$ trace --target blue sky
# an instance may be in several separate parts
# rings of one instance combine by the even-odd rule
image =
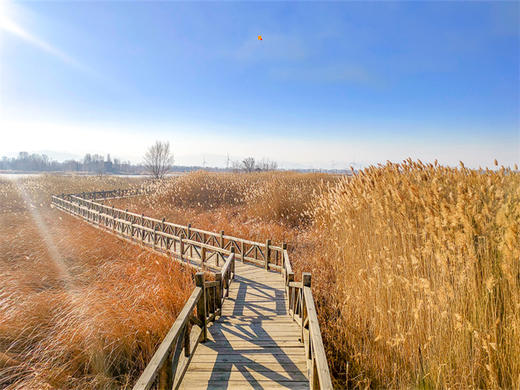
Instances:
[[[0,122],[2,137],[0,155],[12,155],[20,151],[53,151],[78,156],[91,151],[138,161],[155,138],[171,141],[178,164],[197,164],[224,165],[227,152],[236,160],[248,156],[273,159],[286,167],[337,167],[401,160],[409,157],[455,165],[460,159],[470,166],[491,166],[494,158],[509,166],[520,160],[520,67],[519,2],[200,2],[0,2]]]

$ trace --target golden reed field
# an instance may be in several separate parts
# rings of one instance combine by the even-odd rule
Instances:
[[[123,199],[108,203],[159,218],[256,240],[272,239],[276,243],[287,242],[297,271],[312,271],[314,292],[328,358],[337,388],[407,388],[440,389],[520,388],[520,184],[520,174],[506,168],[480,171],[408,162],[368,168],[352,177],[291,173],[216,174],[200,172],[149,184],[153,191],[146,197]],[[50,194],[142,185],[127,179],[44,176],[40,178],[0,182],[0,387],[12,389],[130,388],[174,320],[192,288],[191,271],[167,259],[122,241],[70,216],[49,208]]]

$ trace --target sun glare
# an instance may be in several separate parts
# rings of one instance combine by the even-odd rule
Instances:
[[[0,28],[3,28],[4,25],[8,19],[8,4],[6,0],[0,0]]]
[[[17,35],[21,37],[25,37],[27,35],[12,19],[13,12],[11,7],[8,1],[4,0],[0,0],[0,29],[9,33]]]

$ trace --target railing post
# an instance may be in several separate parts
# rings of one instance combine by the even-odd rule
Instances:
[[[231,267],[230,271],[232,272],[232,277],[230,274],[230,280],[233,279],[234,279],[235,273],[235,248],[233,247],[231,247],[231,254],[232,258],[231,263]],[[228,296],[228,295],[229,294],[225,295]]]
[[[282,271],[284,279],[285,284],[287,285],[287,276],[285,264],[285,252],[287,249],[287,244],[283,242],[282,246],[281,261]]]
[[[185,357],[189,357],[190,355],[191,346],[190,345],[190,332],[187,330],[189,329],[188,326],[190,324],[186,324],[185,326],[186,328],[184,332],[184,355]]]
[[[202,288],[202,296],[199,300],[197,304],[197,316],[199,320],[202,324],[203,329],[202,330],[202,342],[205,342],[207,339],[206,304],[206,293],[204,283],[204,273],[198,272],[195,276],[195,280],[196,286]]]
[[[240,253],[241,251],[241,258],[242,262],[244,262],[245,252],[245,245],[243,241],[241,243]]]
[[[224,285],[223,284],[222,272],[217,272],[215,275],[215,279],[218,283],[218,285],[216,289],[217,291],[217,305],[218,309],[221,309],[222,307],[222,294]]]
[[[294,320],[294,298],[295,300],[294,287],[288,287],[289,310],[292,310],[292,317]],[[288,285],[292,282],[294,282],[294,274],[295,273],[291,272],[287,274],[287,285]]]
[[[158,376],[159,376],[157,389],[160,390],[167,390],[171,389],[173,384],[172,381],[172,374],[171,370],[172,366],[171,355],[170,353],[160,370]]]
[[[165,230],[165,219],[163,216],[162,221],[162,231],[164,234]]]
[[[270,250],[271,240],[269,239],[266,240],[265,258],[265,269],[268,270],[269,270],[269,266],[270,256],[271,248]]]
[[[224,248],[224,230],[221,230],[220,235],[220,248]],[[216,265],[219,266],[219,256],[223,256],[221,252],[218,252],[216,258]]]
[[[206,260],[206,247],[202,247],[201,250],[201,266],[202,268],[205,264]]]
[[[179,247],[180,253],[180,260],[183,261],[184,257],[184,242],[182,238],[180,238],[180,243]]]
[[[189,223],[187,227],[187,235],[188,235],[187,239],[190,240],[191,240],[191,223]],[[193,256],[193,245],[190,245],[189,250],[190,248],[190,257],[192,260]]]
[[[311,273],[302,273],[302,286],[301,293],[302,291],[301,302],[302,307],[301,312],[302,334],[302,341],[304,341],[305,334],[304,329],[305,329],[304,324],[306,318],[307,318],[308,314],[306,306],[305,298],[305,294],[303,292],[305,287],[311,287]],[[308,348],[306,352],[308,359],[312,359],[312,348],[311,330],[309,326],[309,337]],[[312,387],[312,382],[311,385]]]
[[[156,249],[156,245],[157,231],[157,227],[154,223],[153,241],[153,247],[154,251]]]
[[[142,214],[141,217],[141,241],[144,246],[145,229],[144,228],[144,214]]]
[[[116,226],[115,219],[115,214],[114,207],[112,204],[112,211],[111,209],[112,219],[112,230],[115,231],[115,224]]]
[[[215,299],[215,294],[216,288],[211,287],[207,289],[207,294],[206,299],[209,304],[208,305],[208,310],[207,314],[208,318],[211,314],[215,313],[216,308]]]
[[[310,389],[314,390],[318,390],[320,389],[318,372],[317,371],[317,366],[316,361],[315,359],[311,357],[311,361],[310,378]],[[309,342],[309,352],[312,347],[312,343],[310,339]]]

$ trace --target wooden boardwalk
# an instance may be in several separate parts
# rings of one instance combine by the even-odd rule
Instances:
[[[301,341],[301,330],[289,314],[284,282],[278,272],[269,271],[254,265],[236,262],[236,275],[230,287],[229,296],[223,303],[221,317],[208,328],[208,340],[198,346],[185,375],[180,384],[180,389],[276,389],[280,388],[297,389],[309,389],[304,345]]]
[[[175,224],[104,205],[103,201],[120,197],[141,195],[141,191],[113,190],[87,193],[52,196],[53,206],[123,239],[147,248],[181,263],[214,274],[215,281],[205,279],[205,272],[198,272],[195,276],[196,287],[172,326],[134,386],[134,390],[158,389],[162,390],[181,389],[333,389],[311,288],[311,275],[303,273],[301,282],[295,282],[286,245],[276,246],[271,244],[271,240],[261,243],[217,233]]]

